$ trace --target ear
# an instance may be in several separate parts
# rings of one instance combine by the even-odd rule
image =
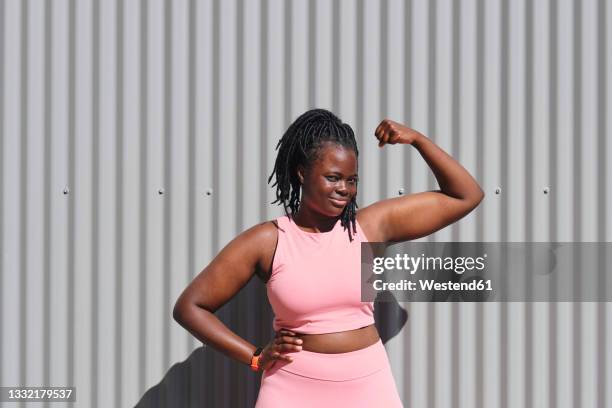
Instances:
[[[298,165],[297,168],[297,174],[300,184],[304,184],[305,169],[304,168],[302,165]]]

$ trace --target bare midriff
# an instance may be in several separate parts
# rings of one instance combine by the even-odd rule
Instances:
[[[303,340],[302,349],[309,351],[321,353],[342,353],[354,351],[367,347],[376,343],[379,339],[379,335],[375,325],[373,324],[361,328],[347,331],[319,334],[304,334],[295,332],[297,337]]]

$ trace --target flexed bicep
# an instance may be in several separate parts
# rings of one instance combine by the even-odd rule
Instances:
[[[417,239],[431,234],[459,220],[471,212],[479,204],[472,201],[455,198],[438,191],[429,191],[411,194],[406,196],[382,200],[375,203],[362,210],[365,216],[371,212],[377,220],[377,228],[381,232],[380,239],[385,242],[402,242]]]

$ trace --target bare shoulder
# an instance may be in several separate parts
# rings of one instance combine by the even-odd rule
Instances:
[[[373,204],[358,210],[356,214],[356,218],[364,233],[370,242],[384,242],[385,235],[382,229],[384,225],[383,221],[384,217],[384,209],[377,203],[373,203]]]
[[[260,251],[258,263],[255,271],[258,277],[265,283],[266,283],[270,275],[274,256],[276,249],[278,238],[278,225],[276,220],[268,220],[252,227],[248,230],[249,238],[253,245],[259,248]]]
[[[278,228],[276,220],[269,220],[257,224],[244,231],[244,233],[248,233],[251,239],[272,240],[276,241],[277,235],[277,228]]]
[[[198,274],[183,292],[177,301],[177,305],[184,304],[195,304],[214,313],[238,293],[249,281],[255,275],[265,282],[268,269],[275,251],[277,237],[275,221],[266,221],[253,226],[245,230],[224,246],[221,250],[204,269]]]

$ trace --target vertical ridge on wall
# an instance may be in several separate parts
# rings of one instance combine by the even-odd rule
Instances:
[[[524,214],[523,241],[528,242],[534,242],[534,235],[532,230],[533,220],[533,194],[534,182],[533,178],[534,170],[533,158],[534,142],[534,119],[533,115],[534,105],[533,101],[536,90],[534,86],[533,73],[534,48],[532,42],[534,38],[533,15],[533,2],[525,2],[523,13],[525,23],[523,43],[524,51],[523,75],[524,79],[523,110],[524,121],[523,148],[525,158],[524,183],[525,194],[523,198],[524,208]],[[533,327],[534,320],[533,313],[538,311],[537,306],[525,301],[523,312],[524,332],[523,371],[525,374],[523,379],[524,397],[525,406],[531,408],[533,404],[533,387],[534,375],[533,370],[538,368],[533,366]],[[531,298],[532,277],[528,277],[524,284],[526,300]],[[531,254],[528,250],[525,261],[525,265],[531,265],[532,259]]]
[[[393,67],[397,62],[391,61],[388,43],[390,39],[389,32],[389,0],[381,0],[380,5],[379,25],[380,29],[379,43],[377,46],[380,50],[380,54],[379,61],[381,61],[378,80],[379,98],[379,105],[378,110],[374,110],[380,119],[392,117],[389,111],[389,104],[387,103],[390,91],[388,78],[390,74],[390,67]],[[390,197],[390,186],[389,173],[386,164],[389,163],[390,153],[388,148],[378,149],[378,154],[380,161],[377,170],[379,174],[379,179],[377,184],[381,186],[378,195],[384,197]],[[376,141],[372,137],[372,132],[364,132],[364,142],[368,145],[372,144]],[[379,123],[373,122],[371,126],[377,127]],[[395,146],[401,148],[406,146]],[[386,147],[394,147],[388,145]]]
[[[43,288],[51,288],[51,272],[52,218],[52,192],[51,187],[52,165],[51,161],[52,153],[51,100],[51,47],[53,35],[51,14],[52,10],[50,4],[45,4],[43,18],[44,31],[43,40],[43,68],[44,72],[42,80],[43,91],[42,104],[42,123],[44,143],[43,153],[44,157],[43,162],[44,206],[42,218],[43,230],[43,243],[44,247],[42,259],[43,277]],[[44,290],[43,297],[43,338],[51,340],[51,294],[49,290]],[[52,356],[51,341],[45,341],[42,356],[44,358],[42,380],[43,384],[51,384],[51,364]]]
[[[597,90],[597,175],[600,177],[597,190],[598,195],[597,202],[597,217],[599,221],[597,227],[597,242],[605,242],[608,219],[606,211],[608,207],[607,195],[609,190],[605,156],[607,149],[606,137],[608,123],[606,112],[608,107],[606,97],[608,86],[606,64],[606,54],[608,43],[606,35],[606,20],[608,8],[604,0],[597,0],[597,19],[597,82],[599,86]],[[607,302],[597,302],[597,337],[596,350],[604,349],[608,342],[607,333],[607,323],[609,319]],[[605,406],[606,402],[607,370],[606,352],[603,359],[598,357],[596,373],[597,382],[596,386],[597,394],[596,400],[600,404]],[[600,250],[597,264],[600,269],[605,264],[605,254]],[[599,286],[601,295],[606,282],[600,282]]]
[[[124,83],[123,79],[124,71],[123,51],[124,37],[124,4],[122,0],[117,0],[115,7],[116,30],[115,45],[115,60],[114,73],[116,80],[116,87],[114,97],[115,110],[114,114],[116,119],[115,126],[115,160],[118,162],[114,180],[115,194],[114,206],[117,219],[115,224],[114,237],[114,249],[115,254],[114,271],[114,303],[113,320],[107,323],[113,326],[114,337],[111,342],[113,356],[107,356],[113,363],[112,372],[108,373],[110,377],[108,381],[113,383],[107,386],[115,392],[108,395],[106,401],[116,406],[121,405],[123,391],[122,384],[123,380],[121,362],[124,356],[122,352],[123,334],[122,328],[123,292],[123,281],[122,283],[124,256],[123,248],[125,244],[124,237],[124,183],[126,172],[124,157],[124,126],[123,109]]]
[[[27,207],[28,191],[26,184],[29,178],[28,156],[27,152],[28,142],[28,88],[28,24],[29,1],[25,0],[21,4],[20,16],[21,20],[21,45],[22,49],[20,55],[20,87],[21,91],[20,106],[20,139],[20,176],[19,189],[20,204],[19,221],[20,232],[19,251],[20,281],[19,287],[20,311],[19,321],[20,327],[20,384],[27,384],[28,368],[27,353],[29,345],[27,341],[28,331],[28,324],[27,319],[29,311],[27,297],[28,268],[26,247],[28,242],[28,214]]]
[[[149,187],[150,183],[148,170],[149,166],[149,93],[148,89],[149,81],[149,55],[148,51],[149,47],[148,34],[149,8],[146,0],[140,0],[140,14],[139,18],[140,28],[137,46],[139,47],[138,64],[140,68],[138,101],[139,105],[138,115],[139,121],[139,132],[138,136],[139,144],[139,186],[138,191],[139,195],[138,232],[138,282],[138,305],[137,310],[140,317],[138,324],[138,332],[137,339],[141,345],[149,332],[146,318],[143,318],[150,294],[147,290],[149,286],[149,279],[147,275],[147,258],[149,243],[148,225],[149,205],[148,197],[153,195],[153,191]],[[140,395],[145,389],[145,372],[147,347],[136,347],[137,361],[137,382],[132,380],[131,385],[138,387],[129,388],[133,395],[135,388]],[[134,374],[133,368],[130,373]]]
[[[355,95],[355,123],[353,127],[360,156],[360,171],[365,171],[364,158],[364,130],[365,126],[364,119],[365,108],[364,79],[364,68],[363,64],[364,58],[364,45],[365,40],[364,17],[364,0],[357,0],[354,8],[356,24],[355,22],[355,34],[356,39],[355,50],[355,59],[354,63],[356,71],[355,78],[356,82],[354,86],[356,90]],[[364,189],[362,186],[357,194],[357,203],[360,207],[369,202],[364,193]]]
[[[67,218],[68,222],[67,235],[67,289],[68,301],[67,308],[68,312],[67,321],[68,330],[67,337],[68,345],[67,380],[68,384],[76,384],[76,358],[75,354],[76,346],[76,292],[75,288],[76,282],[75,276],[76,266],[75,246],[76,238],[76,216],[75,201],[71,198],[67,203]],[[68,167],[67,171],[68,193],[76,186],[76,102],[77,95],[76,86],[76,19],[75,0],[70,0],[68,7],[68,93],[68,109],[67,122],[68,132],[67,151]]]
[[[415,88],[414,79],[415,78],[412,60],[413,53],[414,19],[414,0],[403,1],[404,9],[403,17],[405,22],[403,66],[404,68],[404,95],[402,99],[404,100],[404,106],[403,119],[405,124],[410,127],[414,127],[413,123],[414,119],[415,103],[412,96]],[[403,354],[403,358],[399,360],[403,366],[403,370],[394,370],[394,377],[399,372],[399,378],[395,377],[398,390],[404,404],[411,401],[413,386],[412,353],[412,331],[403,340],[404,349]],[[413,191],[412,174],[411,170],[413,167],[412,161],[415,156],[411,149],[404,149],[402,153],[403,164],[400,168],[404,174],[403,184],[404,194],[409,194]],[[411,320],[412,307],[406,307],[409,321]]]
[[[581,94],[580,89],[582,82],[582,5],[580,1],[572,1],[572,8],[573,27],[572,38],[572,97],[571,101],[572,111],[572,135],[580,135],[582,130]],[[582,242],[583,234],[581,229],[582,191],[582,139],[572,137],[573,166],[572,170],[573,182],[573,210],[572,241],[577,242]],[[582,389],[581,377],[574,374],[581,371],[581,363],[583,352],[581,348],[581,340],[580,331],[575,329],[581,327],[582,304],[574,301],[571,306],[573,327],[571,339],[572,349],[572,369],[571,373],[572,393],[572,406],[580,406],[580,393]],[[580,293],[581,286],[578,274],[574,274],[573,288],[574,300],[578,300],[576,294]],[[573,256],[575,271],[580,265],[580,261],[577,256]]]

